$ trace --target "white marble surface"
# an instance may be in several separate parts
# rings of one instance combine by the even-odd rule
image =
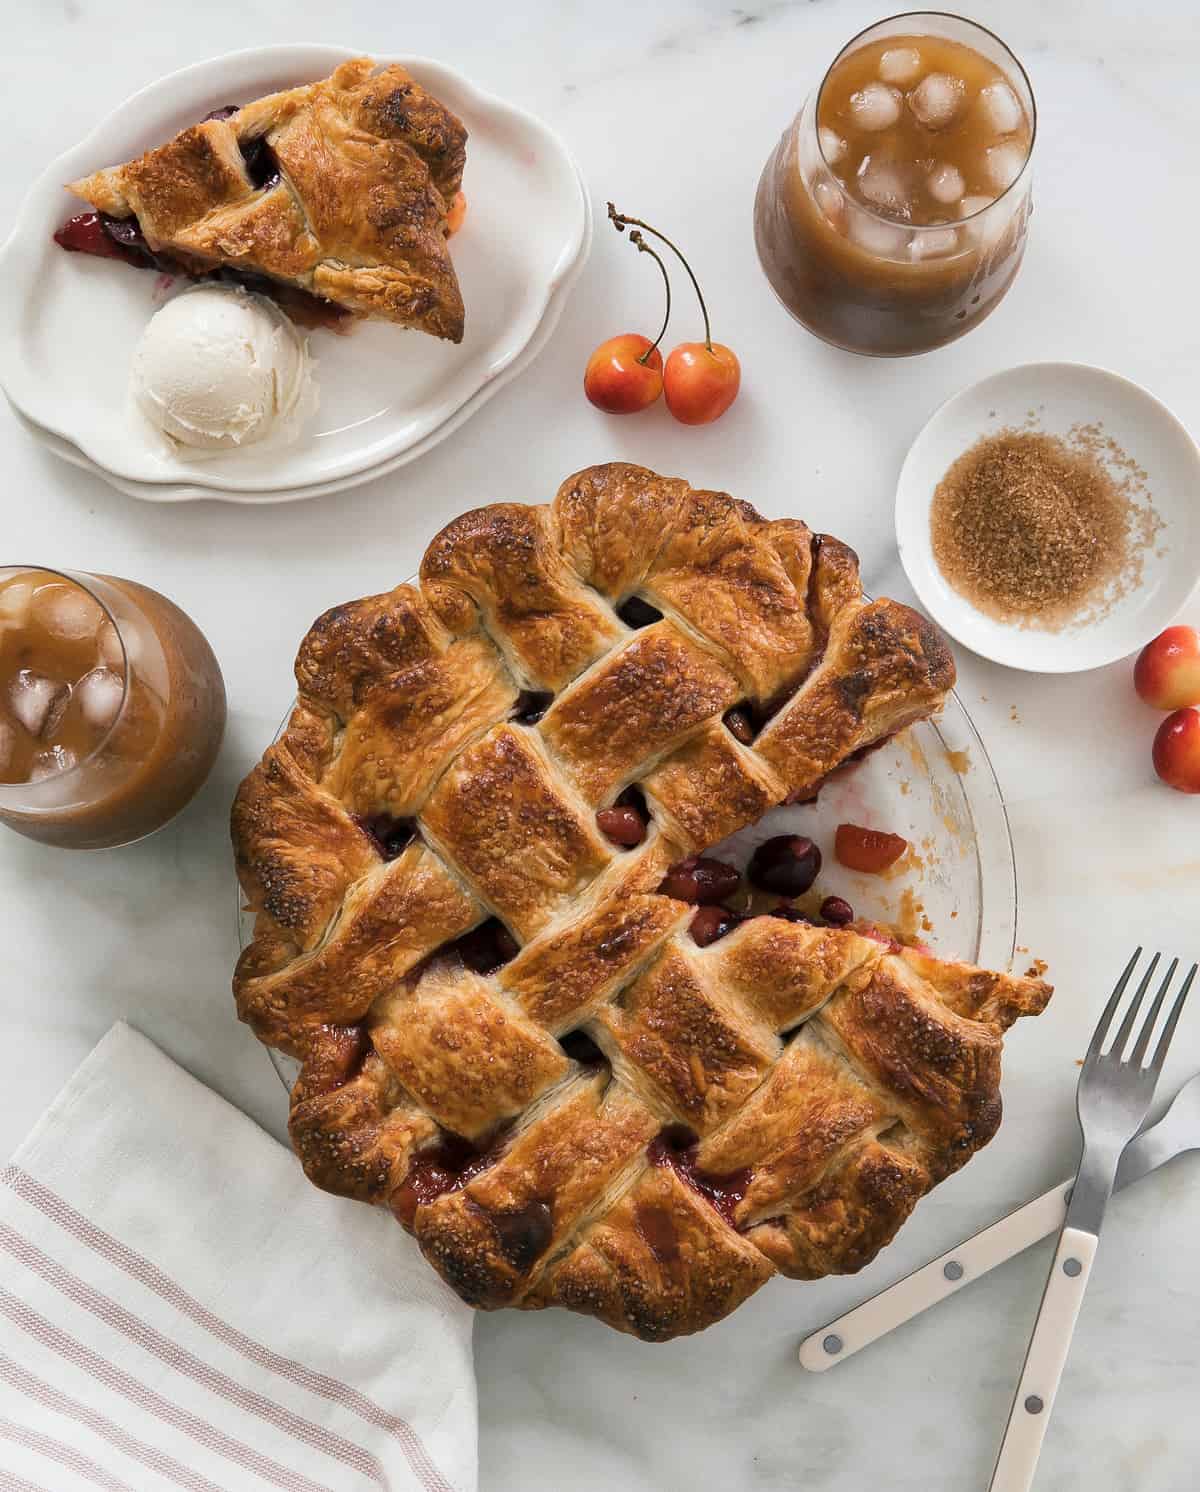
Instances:
[[[1004,306],[964,342],[914,362],[868,362],[827,350],[780,313],[754,261],[749,214],[758,169],[791,111],[841,42],[883,9],[857,0],[725,6],[699,0],[418,7],[217,0],[173,10],[124,0],[64,0],[10,11],[0,112],[0,184],[13,204],[32,175],[120,98],[161,72],[232,47],[295,39],[428,53],[544,116],[574,149],[595,195],[658,219],[692,250],[711,296],[716,332],[742,355],[745,391],[732,413],[711,429],[684,430],[660,413],[619,423],[593,412],[578,389],[585,354],[604,335],[656,320],[655,278],[615,235],[600,230],[590,266],[547,352],[448,444],[396,476],[343,495],[278,509],[156,508],[126,499],[41,452],[0,410],[5,556],[111,571],[156,584],[193,613],[225,666],[232,708],[230,733],[214,780],[173,828],[135,848],[83,857],[0,839],[0,1154],[9,1151],[115,1016],[125,1015],[198,1075],[279,1134],[285,1101],[263,1050],[233,1018],[227,982],[234,953],[234,902],[224,820],[233,787],[273,731],[290,697],[288,671],[297,639],[324,606],[408,576],[430,534],[463,506],[499,498],[544,499],[570,469],[621,456],[738,492],[770,515],[794,511],[856,544],[870,589],[907,595],[891,541],[891,495],[902,452],[932,407],[970,380],[1019,360],[1071,358],[1109,365],[1148,385],[1194,426],[1200,424],[1200,340],[1190,273],[1200,218],[1195,195],[1200,27],[1190,0],[1160,1],[1151,14],[1094,0],[986,0],[973,13],[1002,31],[1029,64],[1042,111],[1034,220],[1026,263]],[[651,1349],[564,1314],[483,1318],[477,1327],[483,1492],[547,1489],[972,1489],[985,1485],[1046,1267],[1040,1250],[823,1378],[803,1374],[793,1350],[806,1331],[1070,1169],[1074,1059],[1101,991],[1136,940],[1196,954],[1200,938],[1200,805],[1155,785],[1148,756],[1156,718],[1132,697],[1127,664],[1071,679],[1026,678],[960,655],[961,693],[989,745],[1010,805],[1021,877],[1020,942],[1049,960],[1060,990],[1048,1014],[1013,1033],[1006,1055],[1007,1122],[998,1141],[921,1207],[896,1244],[859,1278],[766,1288],[731,1320],[696,1339]],[[1115,1204],[1043,1460],[1039,1488],[1179,1492],[1197,1485],[1200,1158],[1181,1161]],[[1200,1066],[1200,1007],[1179,1039],[1174,1078]],[[113,350],[81,347],[102,377]]]

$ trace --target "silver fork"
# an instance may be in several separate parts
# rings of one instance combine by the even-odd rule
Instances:
[[[1165,1058],[1198,967],[1193,964],[1170,1011],[1149,1065],[1143,1065],[1153,1031],[1179,964],[1173,958],[1127,1059],[1124,1054],[1141,1006],[1160,959],[1156,953],[1142,977],[1108,1052],[1100,1053],[1143,949],[1139,947],[1125,968],[1095,1030],[1077,1085],[1077,1113],[1083,1136],[1083,1154],[988,1492],[1027,1492],[1032,1485],[1044,1436],[1097,1248],[1098,1236],[1122,1151],[1146,1119]]]

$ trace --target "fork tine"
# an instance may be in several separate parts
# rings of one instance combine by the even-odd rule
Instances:
[[[1132,1031],[1133,1025],[1145,994],[1149,986],[1160,959],[1160,953],[1155,953],[1140,982],[1133,998],[1119,1028],[1107,1055],[1114,1060],[1121,1060],[1126,1043]]]
[[[1173,958],[1153,1002],[1149,1012],[1143,1022],[1129,1060],[1135,1066],[1141,1066],[1156,1022],[1163,1003],[1178,967],[1178,958]]]
[[[1088,1049],[1088,1056],[1093,1057],[1098,1055],[1132,973],[1143,951],[1142,947],[1138,946],[1119,979],[1113,993],[1098,1022],[1091,1042]]]
[[[1197,973],[1197,965],[1194,964],[1188,974],[1168,1018],[1155,1052],[1151,1067],[1156,1072],[1161,1069],[1182,1010]]]

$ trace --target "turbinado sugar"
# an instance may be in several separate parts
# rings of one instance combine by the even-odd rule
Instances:
[[[980,610],[1000,621],[1048,629],[1100,616],[1141,580],[1143,552],[1162,525],[1145,494],[1145,474],[1097,425],[1074,426],[1065,439],[1030,429],[1005,429],[981,439],[953,463],[935,490],[930,514],[933,553],[947,583]]]

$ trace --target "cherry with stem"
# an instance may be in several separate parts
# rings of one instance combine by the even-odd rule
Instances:
[[[610,201],[607,205],[608,216],[618,231],[623,233],[627,227],[633,227],[628,240],[648,252],[654,252],[645,242],[641,229],[649,232],[665,244],[676,255],[689,277],[698,298],[705,327],[705,346],[710,352],[712,348],[710,321],[705,302],[697,279],[688,261],[676,244],[663,233],[641,219],[618,213]],[[655,255],[666,278],[666,271],[659,256]],[[669,305],[669,283],[668,279],[668,309]]]
[[[631,228],[630,240],[646,251],[653,252],[645,242],[641,229],[651,234],[671,249],[683,266],[696,293],[704,323],[704,343],[682,343],[672,351],[666,362],[663,379],[666,401],[672,415],[683,423],[700,424],[714,421],[733,403],[740,385],[740,363],[730,348],[712,341],[710,317],[699,283],[686,256],[668,236],[644,220],[620,213],[610,201],[607,205],[609,219],[620,233]]]
[[[592,404],[608,413],[625,414],[637,412],[655,402],[663,391],[663,361],[659,345],[668,328],[671,312],[671,290],[669,274],[661,256],[636,232],[630,236],[640,251],[650,254],[657,264],[662,275],[666,296],[666,307],[662,326],[653,343],[639,333],[626,333],[610,338],[598,346],[590,357],[585,371],[584,386],[586,396]]]
[[[639,231],[635,230],[629,234],[630,242],[635,244],[641,252],[650,254],[659,267],[663,279],[665,294],[665,309],[663,322],[659,332],[650,347],[638,357],[637,361],[644,365],[657,350],[668,328],[671,312],[671,286],[668,271],[662,258],[646,241]]]

